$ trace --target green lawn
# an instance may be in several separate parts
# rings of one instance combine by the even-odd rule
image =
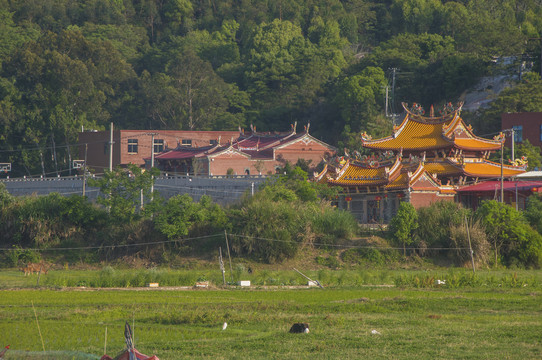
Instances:
[[[144,353],[157,355],[161,360],[192,359],[458,359],[542,359],[542,292],[539,286],[529,284],[513,287],[505,285],[490,287],[484,285],[455,288],[436,288],[349,286],[335,286],[324,289],[225,289],[182,291],[160,290],[79,290],[21,289],[0,291],[0,332],[3,345],[12,345],[4,359],[42,359],[42,343],[36,320],[37,315],[45,349],[51,360],[63,358],[56,351],[79,351],[66,359],[98,359],[103,354],[107,327],[107,353],[115,356],[124,346],[123,332],[125,320],[134,325],[136,347]],[[310,334],[288,334],[289,327],[295,322],[310,322]],[[522,273],[520,277],[533,278],[533,272]],[[228,328],[222,332],[222,325],[226,320]],[[371,334],[374,329],[381,334]]]

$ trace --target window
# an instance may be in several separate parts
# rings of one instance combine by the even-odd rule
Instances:
[[[128,139],[128,153],[138,153],[138,139]]]
[[[522,125],[515,125],[513,126],[514,134],[514,141],[517,143],[521,143],[523,139],[523,133],[522,135],[523,127]]]
[[[181,144],[181,145],[186,146],[191,146],[192,144],[192,140],[190,139],[182,139]]]
[[[164,140],[162,139],[154,139],[154,150],[153,148],[154,153],[159,153],[163,151],[164,149]]]
[[[210,140],[210,145],[214,145],[218,144],[218,141],[216,140]]]

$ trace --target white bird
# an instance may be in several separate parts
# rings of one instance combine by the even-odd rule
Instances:
[[[376,335],[381,335],[381,333],[380,332],[376,330],[372,330],[371,333],[371,334]]]
[[[225,321],[222,327],[222,330],[225,330],[227,328],[227,324]]]
[[[309,328],[308,327],[304,329],[304,333],[309,333]]]

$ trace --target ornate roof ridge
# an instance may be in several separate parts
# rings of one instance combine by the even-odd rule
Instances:
[[[410,119],[419,122],[429,124],[436,124],[446,122],[453,120],[455,116],[460,114],[462,107],[464,103],[460,101],[455,107],[450,103],[448,103],[444,106],[442,111],[443,115],[439,116],[424,116],[425,112],[419,104],[415,103],[409,108],[407,103],[403,102],[401,104],[408,115]]]

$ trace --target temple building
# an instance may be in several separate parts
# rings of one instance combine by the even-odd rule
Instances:
[[[303,132],[297,132],[295,123],[289,131],[281,133],[269,133],[257,132],[255,128],[251,126],[251,132],[247,135],[241,130],[238,137],[228,139],[218,138],[213,145],[198,147],[190,147],[179,145],[173,149],[166,149],[162,152],[154,156],[155,166],[164,172],[202,176],[245,175],[267,175],[274,174],[282,168],[288,162],[294,165],[301,159],[307,162],[312,170],[325,159],[335,156],[336,149],[322,141],[315,138],[309,134],[309,125],[305,126]],[[148,166],[151,159],[145,158]]]
[[[454,201],[458,190],[464,187],[486,181],[513,177],[526,171],[526,162],[519,159],[515,165],[506,165],[489,160],[490,153],[501,150],[505,139],[504,134],[500,134],[493,139],[486,139],[475,136],[471,126],[466,125],[460,116],[462,103],[454,106],[449,103],[442,109],[440,116],[435,116],[432,108],[429,116],[425,116],[422,108],[415,104],[411,107],[404,103],[405,116],[401,124],[394,127],[392,135],[379,139],[373,139],[364,132],[361,137],[363,147],[372,151],[373,155],[346,154],[327,163],[323,171],[315,176],[315,181],[341,187],[341,194],[337,200],[338,207],[351,211],[361,223],[387,223],[395,215],[400,201],[408,201],[418,208],[440,200]]]

